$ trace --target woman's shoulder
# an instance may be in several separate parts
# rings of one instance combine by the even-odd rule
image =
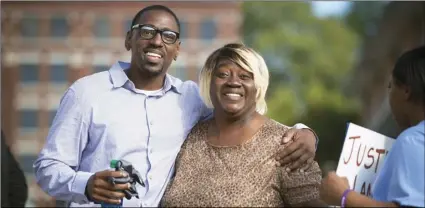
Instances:
[[[205,120],[201,121],[200,121],[194,125],[190,132],[188,136],[188,138],[194,139],[198,139],[204,136],[208,130],[208,128],[211,124],[212,122],[212,118],[208,119]]]
[[[285,125],[277,121],[270,118],[268,118],[261,128],[260,130],[256,135],[256,137],[261,139],[257,139],[257,143],[261,141],[262,145],[267,145],[265,146],[271,145],[270,148],[276,150],[279,146],[282,137],[289,128]],[[272,148],[272,147],[276,147],[277,148]]]
[[[282,135],[288,130],[289,130],[289,127],[273,119],[269,118],[265,125],[263,127],[263,131],[269,134]]]

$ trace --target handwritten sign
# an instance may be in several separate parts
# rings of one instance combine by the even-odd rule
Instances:
[[[349,123],[341,155],[339,161],[336,173],[340,176],[344,176],[348,179],[351,189],[364,195],[370,196],[371,192],[372,184],[375,180],[376,176],[382,165],[395,140],[391,138],[352,123]]]

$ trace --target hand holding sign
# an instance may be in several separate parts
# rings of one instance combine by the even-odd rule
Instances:
[[[391,138],[354,124],[349,123],[343,148],[336,173],[339,176],[347,177],[351,189],[364,195],[370,196],[371,194],[372,185],[379,170],[383,163],[386,156],[395,140]]]
[[[346,190],[350,188],[350,186],[347,178],[338,176],[335,172],[331,171],[333,172],[329,172],[327,176],[323,179],[322,180],[320,188],[320,195],[321,199],[332,205],[337,205],[341,203],[341,199],[344,192]]]

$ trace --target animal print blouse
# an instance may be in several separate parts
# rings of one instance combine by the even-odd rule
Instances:
[[[289,206],[314,200],[319,198],[319,186],[321,179],[321,171],[316,161],[309,170],[303,173],[296,171],[289,173],[285,172],[285,167],[276,167],[275,154],[282,148],[281,141],[282,136],[289,128],[271,119],[269,119],[251,139],[242,145],[229,147],[219,147],[209,144],[207,140],[207,131],[213,120],[198,123],[192,130],[182,147],[176,161],[176,175],[168,186],[161,202],[161,206],[184,207],[229,207],[254,206],[258,207]]]

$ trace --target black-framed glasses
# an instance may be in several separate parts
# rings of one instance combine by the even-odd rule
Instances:
[[[140,30],[140,36],[142,39],[149,40],[155,37],[158,32],[161,36],[162,41],[167,44],[174,44],[177,40],[179,37],[179,33],[174,31],[168,30],[162,30],[154,27],[150,25],[136,24],[131,27],[131,29],[134,29],[139,28]]]

